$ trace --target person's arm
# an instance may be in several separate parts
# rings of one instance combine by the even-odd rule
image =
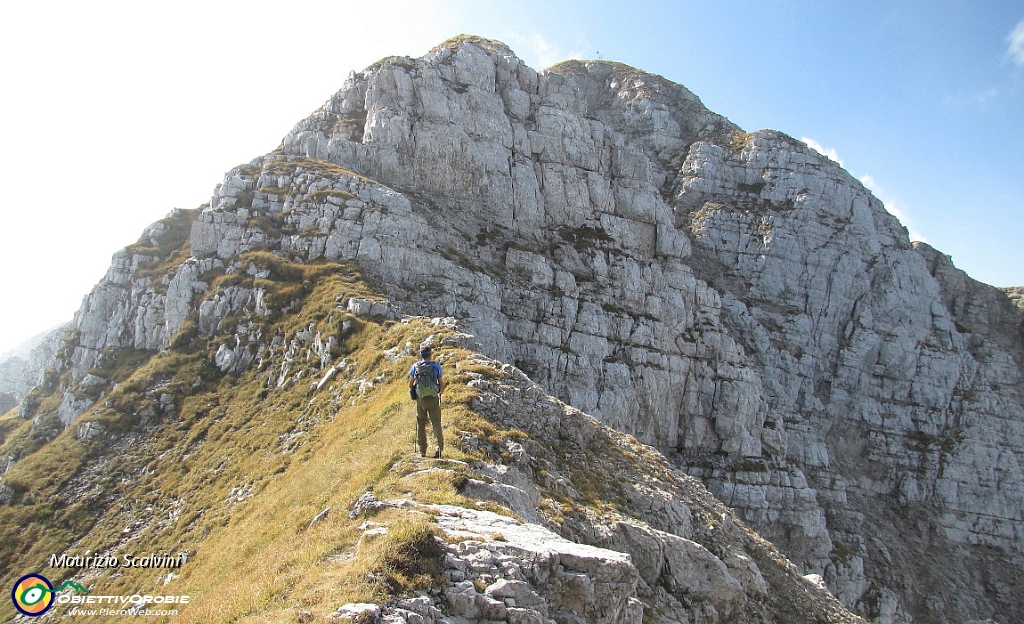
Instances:
[[[437,378],[439,388],[438,393],[439,395],[443,393],[446,386],[445,382],[443,378],[443,374],[440,365],[438,365],[437,368],[438,373]]]

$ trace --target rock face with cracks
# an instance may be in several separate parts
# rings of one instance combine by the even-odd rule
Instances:
[[[239,309],[268,310],[261,288],[228,287],[205,299],[210,271],[260,272],[237,261],[243,252],[265,250],[297,260],[352,260],[381,283],[391,301],[377,315],[420,314],[455,317],[491,357],[514,364],[554,396],[670,456],[809,574],[818,574],[845,605],[877,622],[1011,620],[1024,608],[1017,572],[1024,563],[1024,410],[1021,399],[1024,313],[1009,293],[972,281],[936,249],[910,242],[906,231],[861,184],[832,161],[778,131],[743,132],[680,85],[617,63],[570,61],[536,73],[499,42],[460,36],[419,59],[391,57],[349,77],[342,89],[286,136],[278,150],[230,172],[188,230],[181,230],[182,213],[151,227],[137,245],[119,253],[105,279],[85,301],[56,367],[73,375],[59,419],[68,425],[101,394],[104,364],[115,349],[164,349],[179,332],[224,329]],[[218,353],[217,366],[237,373],[259,359],[262,336],[240,326]],[[189,253],[160,275],[161,250],[187,237]],[[608,536],[609,544],[638,539],[626,529]],[[671,573],[653,592],[672,588]]]

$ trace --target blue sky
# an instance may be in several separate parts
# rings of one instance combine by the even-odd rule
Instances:
[[[188,0],[164,4],[103,0],[89,2],[6,3],[0,10],[0,60],[5,95],[0,100],[0,164],[7,180],[0,204],[4,225],[0,240],[0,352],[72,316],[84,296],[102,276],[114,251],[135,241],[142,229],[175,207],[195,207],[206,201],[226,170],[274,148],[288,129],[338,90],[348,73],[391,54],[419,56],[454,34],[470,33],[502,40],[536,70],[568,58],[601,58],[623,62],[685,85],[709,107],[747,130],[774,128],[815,145],[865,182],[913,234],[944,252],[976,279],[998,286],[1024,285],[1024,2],[964,1],[843,2],[791,0],[736,2],[381,2],[373,4],[318,0],[288,2]]]

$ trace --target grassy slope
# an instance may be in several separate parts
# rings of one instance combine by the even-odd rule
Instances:
[[[4,480],[18,491],[14,503],[0,508],[0,571],[5,587],[26,572],[40,572],[57,584],[74,572],[45,567],[50,554],[97,552],[137,555],[190,552],[190,562],[178,570],[127,569],[75,575],[96,595],[189,594],[193,600],[175,622],[279,621],[300,608],[321,617],[347,601],[377,599],[396,589],[425,582],[414,566],[396,566],[397,556],[428,529],[403,523],[390,537],[352,557],[361,522],[347,518],[352,501],[369,489],[384,497],[407,495],[425,502],[462,502],[449,479],[403,480],[399,492],[397,478],[415,467],[414,409],[405,389],[405,375],[414,358],[409,354],[392,361],[383,351],[417,345],[430,334],[442,335],[448,330],[425,321],[376,323],[354,318],[339,309],[349,296],[374,296],[350,268],[337,265],[297,265],[263,255],[254,260],[275,265],[271,277],[252,284],[266,289],[277,303],[303,301],[294,313],[261,321],[263,335],[290,337],[313,322],[323,334],[342,338],[336,355],[351,364],[317,392],[309,388],[323,373],[311,369],[307,375],[280,388],[266,379],[274,361],[239,376],[221,374],[210,364],[220,338],[175,339],[176,348],[154,355],[79,421],[100,420],[109,433],[89,443],[74,438],[73,427],[14,465]],[[471,392],[455,373],[444,411],[450,437],[457,427],[488,433],[494,429],[466,408]],[[4,454],[29,440],[29,424],[10,413],[0,419]],[[161,394],[173,395],[177,408],[175,417],[146,422],[138,415]],[[446,365],[453,371],[464,352],[448,348]],[[310,519],[329,507],[327,518],[309,528]],[[10,603],[0,606],[0,620],[14,615]],[[379,380],[371,388],[352,380]],[[180,575],[164,585],[168,571]],[[460,454],[449,442],[450,457]]]

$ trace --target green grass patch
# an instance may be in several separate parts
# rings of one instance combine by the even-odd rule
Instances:
[[[30,425],[30,421],[19,417],[17,408],[13,408],[0,417],[0,448],[11,437],[23,432],[28,429]]]

